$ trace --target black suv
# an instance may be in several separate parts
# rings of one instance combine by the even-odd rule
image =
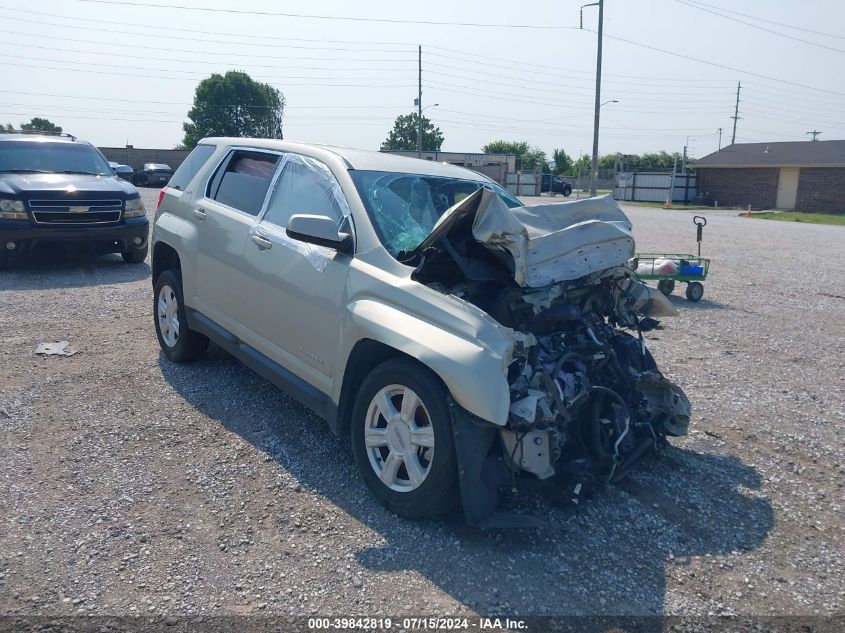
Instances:
[[[117,177],[102,154],[93,145],[66,134],[0,133],[0,268],[5,267],[9,256],[25,252],[41,244],[68,241],[81,242],[103,253],[119,252],[127,263],[142,263],[147,256],[149,226],[144,206],[136,189],[133,185]]]
[[[554,194],[559,193],[566,197],[570,195],[572,191],[572,185],[553,174],[543,174],[542,177],[541,192],[550,192]]]
[[[172,176],[173,172],[169,165],[154,163],[145,163],[140,170],[136,171],[132,176],[132,182],[137,186],[163,186],[167,184]]]

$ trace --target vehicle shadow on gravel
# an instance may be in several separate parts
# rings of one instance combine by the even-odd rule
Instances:
[[[711,300],[705,297],[696,302],[690,301],[682,297],[671,295],[667,297],[674,307],[681,309],[704,310],[711,310],[732,309],[732,306]]]
[[[19,257],[10,262],[7,270],[0,272],[0,290],[29,290],[53,288],[78,288],[104,284],[127,283],[150,278],[151,270],[148,263],[134,264],[126,264],[119,254],[99,255],[82,251],[61,250],[47,251],[42,249]]]
[[[301,486],[326,498],[385,541],[380,547],[362,547],[354,556],[362,566],[374,572],[409,571],[419,575],[456,600],[483,616],[602,615],[661,616],[665,611],[667,579],[678,576],[672,568],[692,574],[703,564],[696,557],[727,555],[759,548],[774,524],[773,508],[760,491],[761,479],[756,470],[730,455],[714,454],[716,449],[706,441],[687,439],[646,461],[623,483],[601,489],[577,504],[555,505],[537,493],[521,493],[517,501],[506,492],[503,509],[540,516],[548,527],[533,530],[483,531],[467,526],[459,513],[437,520],[413,521],[400,518],[379,507],[368,494],[349,455],[349,441],[335,437],[318,418],[212,345],[209,356],[194,364],[177,366],[160,357],[162,375],[178,393],[205,415],[246,440],[298,480]],[[396,614],[430,613],[431,603],[394,604]],[[638,630],[662,630],[660,619],[655,617]],[[578,620],[580,630],[591,630],[587,622]],[[238,403],[250,403],[248,412]]]

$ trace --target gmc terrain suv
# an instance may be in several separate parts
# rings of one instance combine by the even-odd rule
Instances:
[[[37,246],[59,242],[82,243],[102,253],[120,252],[127,263],[142,263],[147,256],[149,225],[144,206],[134,186],[117,177],[102,154],[90,144],[65,134],[61,135],[0,133],[0,268],[5,267],[9,256],[21,254]]]
[[[380,153],[271,140],[212,138],[201,141],[162,192],[153,231],[154,326],[164,356],[177,363],[200,358],[211,340],[324,417],[335,432],[348,435],[363,480],[380,503],[407,517],[431,516],[461,505],[469,523],[485,526],[530,525],[531,518],[496,513],[499,486],[542,481],[575,498],[588,486],[620,480],[645,453],[666,443],[666,436],[686,434],[691,405],[681,389],[660,374],[640,335],[657,317],[675,313],[663,295],[641,284],[628,264],[634,249],[630,223],[614,200],[605,197],[528,208],[485,176],[460,167]]]

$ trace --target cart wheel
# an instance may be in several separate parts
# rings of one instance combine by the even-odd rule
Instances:
[[[690,282],[687,287],[686,292],[686,296],[689,301],[694,302],[698,302],[702,298],[704,291],[703,285],[699,282]]]
[[[658,290],[665,295],[668,296],[672,293],[675,287],[675,280],[660,280],[657,286]]]

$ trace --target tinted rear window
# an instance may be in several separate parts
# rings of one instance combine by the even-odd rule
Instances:
[[[180,190],[184,190],[214,152],[216,147],[209,145],[197,145],[185,159],[176,171],[170,180],[168,186]]]
[[[209,196],[221,203],[252,215],[257,215],[263,205],[278,159],[278,155],[258,152],[242,151],[235,151],[229,160],[214,177],[210,189]]]

